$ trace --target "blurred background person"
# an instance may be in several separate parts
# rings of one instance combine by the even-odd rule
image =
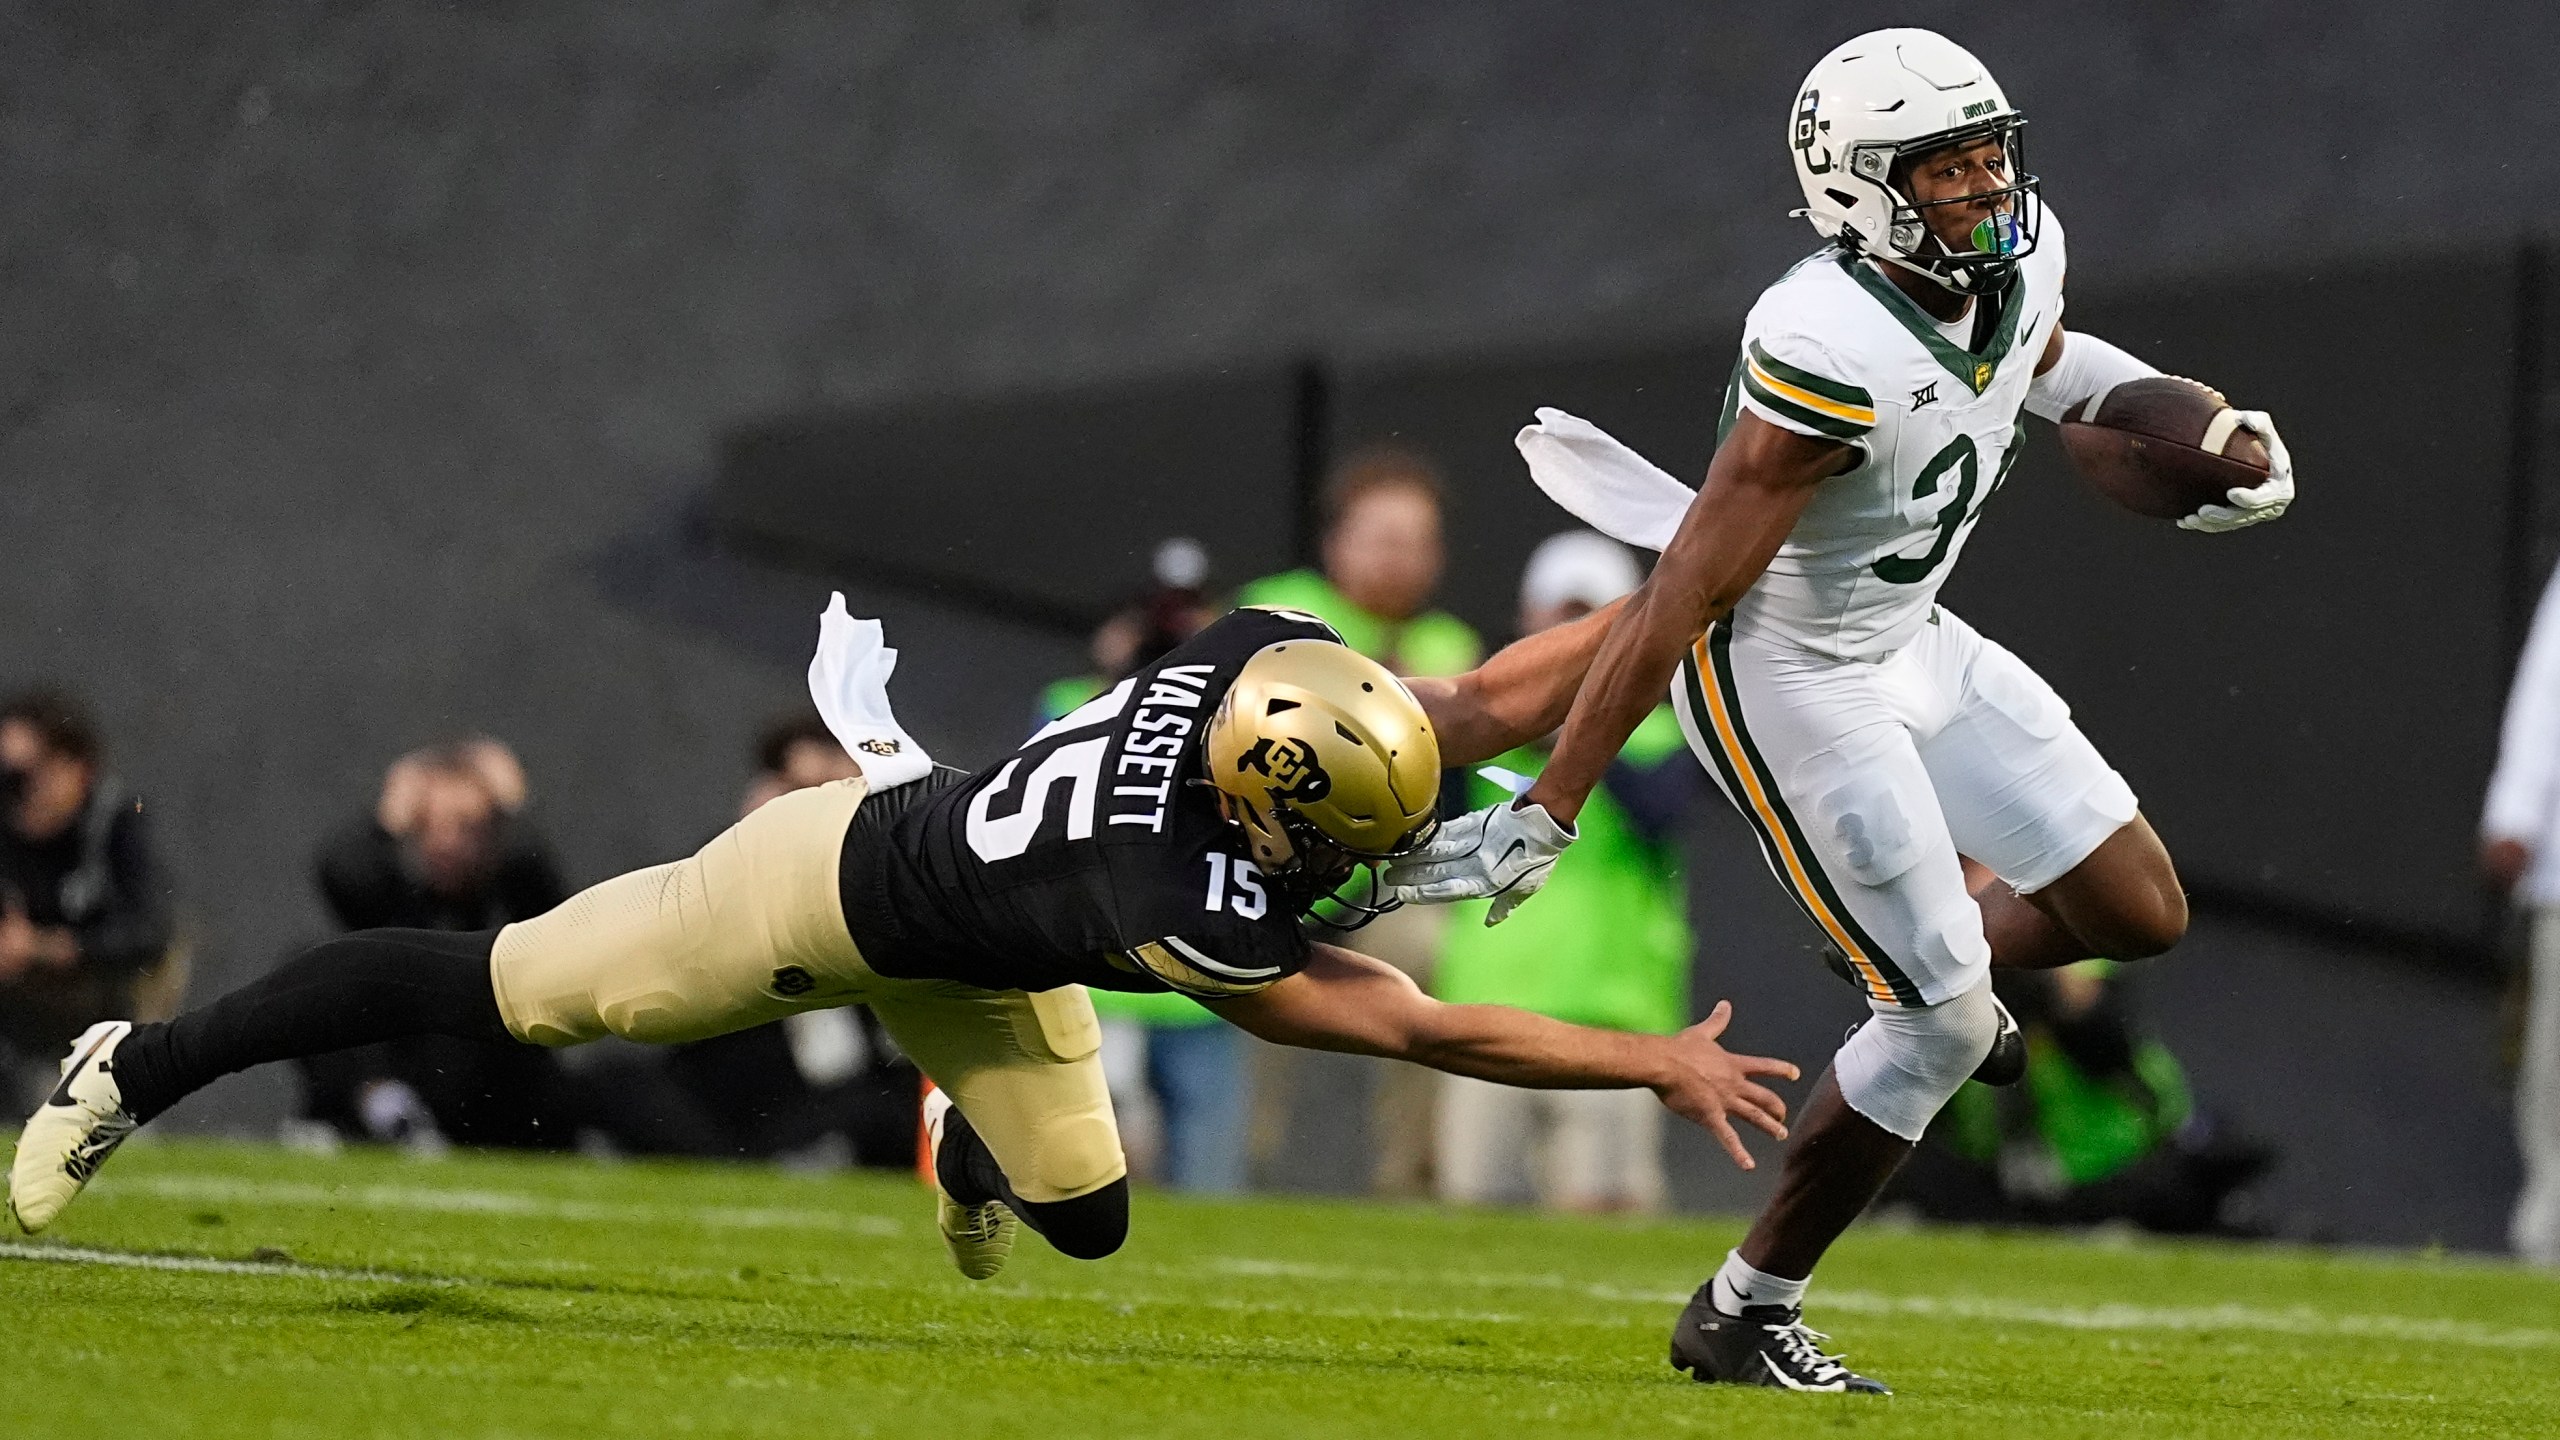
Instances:
[[[2481,865],[2492,884],[2529,911],[2529,957],[2522,981],[2524,1029],[2515,1099],[2515,1121],[2525,1169],[2524,1186],[2511,1219],[2510,1240],[2516,1254],[2536,1264],[2560,1267],[2560,572],[2555,572],[2542,593],[2510,691],[2482,822]]]
[[[1446,564],[1443,533],[1444,484],[1430,459],[1403,446],[1381,445],[1355,451],[1332,469],[1321,492],[1321,569],[1296,569],[1249,582],[1236,596],[1237,605],[1281,606],[1313,613],[1337,630],[1345,644],[1401,675],[1444,676],[1465,672],[1481,659],[1481,640],[1468,624],[1430,605]],[[1377,1065],[1371,1121],[1373,1190],[1382,1195],[1416,1198],[1430,1194],[1438,1077],[1415,1066]],[[1361,928],[1352,947],[1394,965],[1428,988],[1449,920],[1443,906],[1415,906],[1392,912]],[[1280,1047],[1258,1047],[1252,1146],[1259,1159],[1274,1155],[1285,1137],[1293,1056]],[[1461,788],[1444,783],[1444,797]]]
[[[863,1167],[906,1168],[914,1163],[921,1079],[866,1006],[848,1006],[788,1016],[781,1021],[671,1048],[665,1055],[666,1070],[693,1110],[715,1134],[711,1154],[774,1160],[805,1168]],[[803,710],[777,717],[764,728],[755,745],[755,770],[741,801],[741,816],[784,794],[853,776],[858,768],[815,711]]]
[[[1089,647],[1090,671],[1057,679],[1044,687],[1035,703],[1034,729],[1094,698],[1132,671],[1156,660],[1206,625],[1218,613],[1204,597],[1210,562],[1206,549],[1193,538],[1177,536],[1160,541],[1150,556],[1151,585],[1145,594],[1106,617],[1092,634]]]
[[[51,1063],[70,1040],[98,1019],[173,1013],[183,984],[184,957],[175,944],[170,884],[156,854],[141,802],[105,771],[102,732],[83,704],[63,692],[39,689],[0,703],[0,1097],[22,1084],[51,1086]]]
[[[547,911],[568,893],[548,839],[522,813],[529,797],[525,772],[510,747],[486,736],[406,753],[386,769],[380,794],[370,814],[347,824],[324,842],[316,858],[318,882],[333,916],[346,929],[392,926],[450,930],[491,928]]]
[[[759,733],[754,750],[754,772],[741,799],[740,815],[751,813],[778,796],[857,775],[858,767],[814,710],[802,710],[775,717]]]
[[[315,857],[316,880],[332,918],[342,930],[395,927],[468,932],[539,916],[569,895],[550,843],[524,813],[529,794],[524,770],[509,746],[484,736],[405,753],[387,768],[374,806],[325,839]],[[319,1056],[298,1062],[305,1091],[303,1117],[346,1139],[402,1142],[433,1149],[445,1142],[503,1147],[564,1147],[576,1141],[559,1057],[551,1051],[438,1037],[422,1037]]]
[[[1456,907],[1431,988],[1443,1001],[1513,1005],[1577,1024],[1667,1034],[1689,1023],[1690,930],[1674,830],[1700,793],[1704,775],[1688,757],[1675,715],[1666,703],[1638,727],[1579,817],[1580,837],[1538,896],[1495,929],[1484,926],[1485,902]],[[1525,1091],[1455,1076],[1436,1076],[1442,1084],[1436,1182],[1441,1198],[1470,1205],[1533,1200],[1549,1208],[1589,1212],[1661,1210],[1666,1200],[1659,1119],[1645,1091]],[[1628,549],[1592,531],[1572,531],[1549,537],[1533,554],[1520,586],[1520,633],[1533,634],[1580,617],[1634,590],[1642,575]],[[1551,739],[1492,762],[1526,781],[1545,763]],[[1494,803],[1510,791],[1481,772],[1468,778],[1468,808]]]
[[[1251,1039],[1182,994],[1091,991],[1102,1026],[1105,1068],[1133,1173],[1176,1190],[1231,1194],[1245,1189],[1252,1079],[1246,1056]],[[1093,671],[1054,682],[1042,692],[1034,725],[1052,721],[1165,654],[1205,626],[1217,614],[1204,598],[1209,556],[1196,541],[1178,537],[1161,542],[1152,558],[1154,586],[1143,598],[1106,618],[1092,636]]]

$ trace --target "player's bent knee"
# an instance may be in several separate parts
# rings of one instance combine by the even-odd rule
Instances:
[[[2152,927],[2142,939],[2150,948],[2148,954],[2162,953],[2180,943],[2187,931],[2190,919],[2189,905],[2182,889],[2173,882],[2164,888],[2154,909]]]
[[[2188,926],[2188,910],[2183,896],[2174,896],[2141,916],[2119,943],[2116,958],[2129,960],[2151,958],[2172,949],[2183,938]]]
[[[1045,1202],[1022,1202],[1022,1218],[1056,1250],[1072,1259],[1097,1260],[1115,1253],[1126,1240],[1129,1221],[1129,1185],[1125,1175],[1088,1194],[1064,1200]]]
[[[2113,908],[2100,923],[2089,927],[2099,933],[2081,935],[2104,958],[2122,961],[2144,960],[2164,953],[2180,942],[2189,927],[2189,909],[2184,893],[2173,884],[2148,892],[2140,902]]]
[[[1928,1007],[1875,1006],[1876,1014],[1843,1044],[1834,1061],[1835,1077],[1845,1101],[1860,1114],[1902,1139],[1918,1142],[1931,1120],[1990,1052],[2000,1025],[1986,978],[1950,1000]]]

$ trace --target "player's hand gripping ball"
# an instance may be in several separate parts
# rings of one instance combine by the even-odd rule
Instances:
[[[2234,409],[2212,388],[2180,377],[2156,376],[2122,383],[2066,416],[2060,427],[2062,441],[2080,472],[2108,497],[2141,515],[2175,520],[2182,528],[2210,534],[2237,529],[2281,517],[2295,495],[2291,458],[2266,412]]]

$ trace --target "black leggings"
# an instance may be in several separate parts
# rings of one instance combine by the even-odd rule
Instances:
[[[1125,1176],[1087,1194],[1055,1202],[1026,1202],[1014,1191],[988,1147],[956,1107],[945,1120],[943,1142],[935,1158],[937,1177],[945,1191],[963,1205],[1001,1199],[1029,1227],[1061,1253],[1076,1259],[1101,1259],[1117,1251],[1125,1240],[1129,1221],[1129,1185]]]
[[[140,1025],[115,1053],[115,1072],[125,1107],[138,1121],[149,1121],[192,1092],[222,1076],[262,1064],[425,1034],[498,1042],[514,1041],[497,1008],[490,966],[496,933],[379,929],[348,934],[314,946],[260,979],[167,1023]],[[1129,1194],[1125,1177],[1090,1194],[1059,1202],[1026,1202],[1017,1195],[984,1142],[955,1109],[936,1162],[946,1190],[964,1204],[1002,1198],[1027,1225],[1067,1256],[1095,1260],[1118,1250],[1128,1230]]]
[[[138,1026],[117,1050],[113,1066],[126,1109],[138,1120],[148,1121],[187,1095],[224,1075],[262,1064],[412,1036],[444,1035],[484,1041],[513,1042],[496,1004],[490,966],[496,930],[469,933],[381,928],[352,933],[315,945],[271,972],[212,1003],[168,1022]]]

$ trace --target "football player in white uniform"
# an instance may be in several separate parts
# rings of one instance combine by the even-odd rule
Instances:
[[[2062,699],[2020,660],[1936,604],[1934,596],[2017,454],[2022,409],[2050,420],[2151,368],[2104,341],[2063,330],[2064,235],[2021,162],[2021,116],[1973,55],[1936,33],[1900,28],[1857,37],[1821,60],[1796,94],[1788,138],[1810,219],[1828,243],[1765,292],[1749,315],[1716,453],[1697,495],[1652,471],[1678,508],[1650,538],[1662,558],[1603,643],[1549,766],[1519,801],[1465,817],[1388,878],[1412,901],[1497,895],[1497,913],[1531,894],[1572,836],[1571,822],[1624,739],[1669,685],[1692,748],[1755,830],[1770,866],[1837,953],[1873,1010],[1816,1083],[1767,1209],[1680,1318],[1671,1358],[1698,1379],[1812,1390],[1884,1391],[1822,1352],[1800,1315],[1807,1278],[1830,1243],[1862,1212],[1966,1077],[2016,1067],[2015,1029],[1992,997],[1989,969],[2156,955],[2180,939],[2188,915],[2175,869],[2125,783],[2076,728]],[[2240,415],[2276,459],[2271,478],[2179,523],[2209,533],[2275,519],[2292,499],[2291,465],[2264,414]],[[1534,436],[1605,469],[1615,442],[1585,425],[1578,435],[1523,435],[1535,466]],[[1969,895],[1959,857],[1981,861],[2003,882]],[[1629,516],[1596,502],[1583,517],[1630,540]]]

